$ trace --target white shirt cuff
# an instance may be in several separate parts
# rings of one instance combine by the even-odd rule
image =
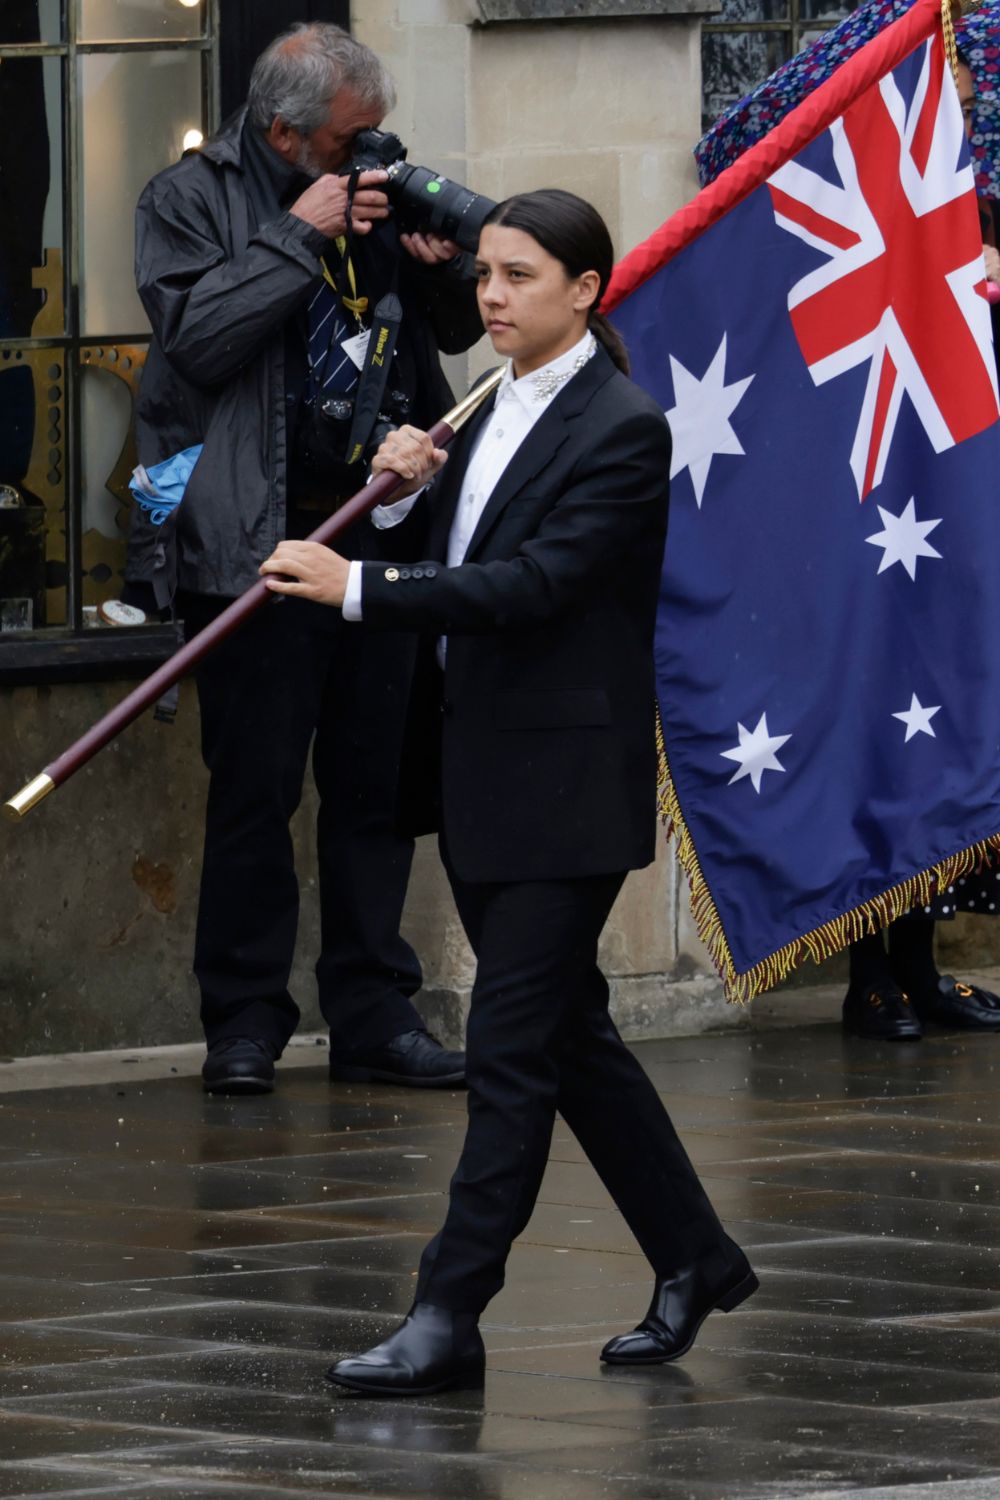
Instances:
[[[362,562],[354,559],[350,564],[344,600],[342,606],[342,615],[345,621],[356,622],[362,621]]]
[[[428,486],[426,485],[415,493],[400,500],[385,506],[375,506],[371,513],[373,523],[377,529],[383,530],[389,529],[401,523],[407,517],[415,502]]]

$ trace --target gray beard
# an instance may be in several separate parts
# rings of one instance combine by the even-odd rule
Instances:
[[[315,161],[311,145],[308,139],[304,139],[301,144],[295,162],[296,167],[306,175],[315,180],[324,174],[322,169]]]

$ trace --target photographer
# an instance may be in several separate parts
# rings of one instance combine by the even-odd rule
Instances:
[[[298,25],[272,43],[255,64],[247,106],[201,148],[154,178],[139,199],[136,235],[137,282],[154,334],[137,409],[138,454],[146,469],[194,449],[198,456],[181,504],[164,519],[135,510],[128,580],[151,585],[160,608],[173,597],[191,635],[256,580],[258,566],[282,538],[303,537],[365,480],[355,411],[367,401],[386,422],[432,422],[451,402],[437,352],[461,353],[481,335],[473,281],[454,243],[429,235],[397,233],[383,187],[385,171],[349,172],[355,136],[379,123],[394,103],[393,81],[376,55],[334,25]],[[212,1092],[263,1092],[273,1087],[274,1067],[300,1015],[288,989],[298,918],[298,892],[288,823],[300,799],[310,741],[321,806],[317,831],[323,949],[317,966],[320,1006],[331,1030],[331,1076],[430,1085],[460,1083],[464,1059],[430,1038],[410,998],[420,986],[420,966],[397,932],[413,848],[390,828],[400,745],[392,703],[407,672],[406,639],[350,637],[333,612],[296,600],[262,612],[197,670],[203,756],[211,774],[195,955],[208,1053],[202,1078]],[[389,293],[403,310],[385,380],[371,393],[381,368],[364,369],[366,335]],[[350,556],[374,556],[378,533],[364,522],[347,533],[343,548]]]

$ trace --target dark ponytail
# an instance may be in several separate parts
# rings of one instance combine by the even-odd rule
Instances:
[[[500,225],[520,230],[528,234],[548,253],[561,263],[570,279],[595,270],[599,278],[599,291],[587,318],[587,326],[618,368],[627,375],[630,368],[624,341],[605,317],[597,311],[608,285],[614,262],[614,252],[609,230],[597,210],[584,200],[564,190],[549,188],[513,196],[496,205],[483,225]]]

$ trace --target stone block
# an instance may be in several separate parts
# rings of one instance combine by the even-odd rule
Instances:
[[[600,961],[607,974],[617,976],[666,974],[672,970],[676,958],[673,876],[673,861],[667,850],[665,840],[658,839],[657,860],[645,869],[631,872],[611,913],[601,941]]]
[[[696,1034],[706,1031],[740,1029],[750,1025],[749,1009],[730,1004],[724,998],[721,984],[714,976],[700,975],[684,980],[669,979],[665,974],[637,974],[614,977],[611,982],[611,1013],[623,1037],[631,1041]]]
[[[579,149],[581,142],[606,148],[640,143],[692,145],[688,108],[677,105],[691,96],[690,51],[685,31],[642,23],[624,24],[617,27],[591,25],[539,27],[520,26],[472,33],[471,74],[473,85],[469,146],[473,152]]]
[[[444,158],[464,149],[467,137],[467,108],[469,33],[464,26],[436,25],[413,27],[413,72],[408,84],[412,94],[412,139],[406,142],[410,147],[410,160],[433,167],[442,166]]]
[[[611,150],[581,149],[558,152],[538,150],[525,146],[507,155],[489,155],[473,157],[470,163],[471,184],[475,190],[499,200],[516,193],[530,191],[544,187],[560,187],[585,197],[596,206],[614,231],[619,219],[619,162],[617,154]]]
[[[620,258],[653,233],[664,221],[693,198],[698,190],[697,173],[692,153],[687,147],[664,146],[660,148],[621,153],[619,174],[620,188],[620,214],[615,243]]]
[[[478,21],[481,17],[475,0],[399,0],[394,7],[401,20],[414,27],[435,26],[449,24],[467,26]]]

